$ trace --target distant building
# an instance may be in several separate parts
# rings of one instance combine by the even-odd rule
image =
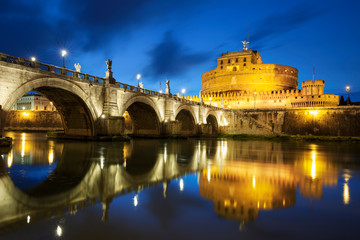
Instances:
[[[13,107],[12,110],[25,110],[44,111],[56,111],[56,108],[50,100],[43,96],[35,94],[27,94],[20,98]]]
[[[248,50],[245,44],[244,49],[241,51],[223,53],[217,60],[217,68],[206,72],[202,76],[202,99],[204,103],[220,107],[235,109],[270,108],[316,107],[321,106],[337,106],[339,103],[339,96],[332,94],[324,94],[324,90],[325,81],[318,79],[313,81],[309,80],[302,82],[302,89],[297,89],[298,85],[298,70],[293,67],[276,64],[264,64],[258,51]],[[195,101],[200,101],[199,96],[189,96],[185,98]]]

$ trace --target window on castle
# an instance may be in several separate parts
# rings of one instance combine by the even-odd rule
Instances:
[[[235,62],[237,63],[238,62],[238,58],[236,58]]]
[[[38,110],[38,106],[36,106],[36,110]]]
[[[255,68],[251,69],[254,70],[255,70]]]
[[[320,98],[320,96],[317,97]]]
[[[243,66],[246,66],[246,64],[245,62]]]
[[[223,64],[223,60],[222,61],[221,59],[220,64]]]
[[[233,67],[233,71],[236,71],[237,70],[236,67]]]
[[[223,69],[223,66],[219,67],[222,69]]]
[[[311,97],[314,98],[314,96]]]
[[[245,57],[243,60],[245,63],[247,61]]]
[[[45,106],[44,109],[45,110],[48,108]]]
[[[229,64],[231,62],[229,58],[228,61]]]

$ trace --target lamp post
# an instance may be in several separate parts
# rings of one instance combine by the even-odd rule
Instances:
[[[186,93],[186,89],[184,87],[181,91],[184,98],[185,91]]]
[[[138,87],[140,87],[140,83],[139,85],[140,82],[141,74],[137,74],[136,79],[137,77],[138,83]]]
[[[350,86],[346,86],[346,90],[348,98],[347,96],[347,105],[351,104],[350,103],[349,94],[350,90]]]
[[[65,68],[65,56],[67,55],[67,51],[66,50],[62,50],[61,53],[61,54],[63,58],[63,66],[61,67]]]

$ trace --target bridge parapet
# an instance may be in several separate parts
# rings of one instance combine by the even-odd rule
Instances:
[[[104,79],[104,78],[99,77],[84,73],[79,72],[69,69],[60,67],[53,65],[30,60],[25,58],[20,57],[16,57],[8,54],[0,53],[0,61],[11,63],[27,67],[57,74],[69,77],[73,77],[73,80],[80,81],[87,81],[95,83],[103,83]]]

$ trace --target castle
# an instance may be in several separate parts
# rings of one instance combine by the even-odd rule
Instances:
[[[297,89],[298,85],[298,70],[293,67],[276,64],[264,64],[258,51],[252,50],[247,48],[248,42],[243,41],[244,47],[242,51],[222,53],[217,60],[217,68],[206,72],[202,76],[202,86],[201,97],[197,96],[189,96],[185,98],[195,101],[203,101],[204,103],[219,107],[234,109],[271,108],[317,107],[324,106],[337,106],[339,102],[339,96],[332,94],[324,94],[323,90],[325,83],[322,79],[302,81],[302,89]]]

